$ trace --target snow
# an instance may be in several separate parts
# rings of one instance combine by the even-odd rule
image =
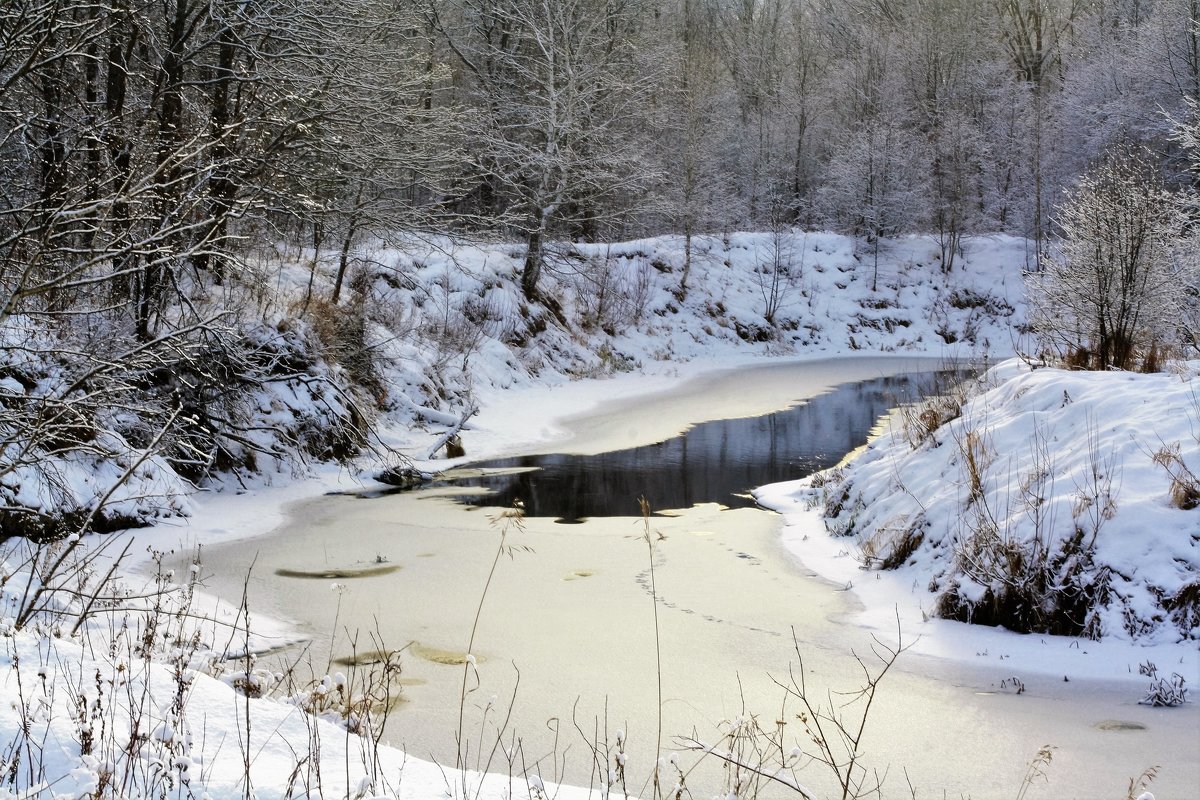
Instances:
[[[463,434],[471,458],[558,446],[570,440],[573,417],[669,390],[688,378],[777,358],[809,359],[867,353],[925,354],[948,358],[1012,353],[1022,315],[1024,241],[1007,237],[970,239],[953,273],[942,275],[931,238],[913,237],[882,242],[878,291],[852,238],[792,231],[783,241],[766,233],[697,238],[686,298],[677,293],[683,254],[678,236],[608,245],[578,245],[549,264],[546,293],[561,300],[565,318],[591,320],[582,331],[559,326],[544,308],[529,310],[514,278],[520,256],[508,244],[480,245],[444,238],[374,246],[368,255],[369,338],[379,353],[386,396],[377,427],[383,444],[419,453],[474,407]],[[1197,578],[1197,514],[1170,507],[1168,478],[1151,456],[1174,441],[1193,470],[1198,464],[1195,364],[1176,374],[1152,376],[1068,374],[1007,361],[986,375],[990,391],[972,400],[961,416],[914,450],[897,422],[845,472],[862,502],[854,540],[830,536],[810,482],[763,487],[757,496],[784,515],[783,541],[805,565],[861,597],[860,625],[918,631],[918,654],[965,661],[1005,658],[1023,673],[1147,683],[1137,666],[1147,660],[1195,685],[1200,678],[1195,628],[1169,624],[1161,599]],[[31,627],[16,631],[14,616],[44,556],[22,541],[1,544],[0,775],[16,768],[21,791],[0,796],[83,798],[105,788],[121,796],[281,797],[298,794],[363,797],[512,796],[586,797],[596,793],[543,783],[542,776],[465,774],[347,734],[345,722],[304,713],[305,698],[353,687],[355,675],[332,674],[289,703],[251,695],[282,678],[256,669],[252,655],[297,640],[285,622],[254,617],[248,633],[236,598],[207,598],[187,580],[164,596],[135,589],[128,564],[104,614],[73,637],[67,628],[87,596],[65,594]],[[1059,521],[1093,519],[1097,566],[1108,567],[1117,599],[1097,617],[1103,641],[1015,633],[932,618],[934,580],[976,598],[988,587],[955,569],[950,554],[960,536],[964,487],[954,437],[986,423],[990,461],[983,492],[1018,541],[1029,538],[1021,510],[1001,498],[1005,484],[1033,469],[1037,436],[1052,443],[1054,492],[1046,501]],[[288,502],[362,483],[379,464],[326,465],[237,476],[198,494],[153,456],[112,499],[121,511],[156,526],[136,538],[160,551],[177,541],[219,542],[265,534],[283,521]],[[52,465],[74,507],[86,508],[140,453],[110,431],[106,459],[64,459]],[[929,525],[914,562],[894,571],[864,571],[855,555],[894,520],[920,514]],[[256,399],[265,422],[288,423],[299,413],[328,418],[344,411],[338,398],[318,398],[288,383]],[[1073,514],[1097,457],[1112,476],[1116,510],[1110,519]],[[3,502],[41,509],[51,495],[39,471],[25,466],[3,477]],[[773,325],[764,319],[763,265],[781,256],[791,266]],[[76,547],[84,569],[101,575],[124,539],[88,536]],[[4,341],[28,344],[36,335],[20,319],[5,321]],[[308,277],[299,269],[280,277],[281,292],[298,291]],[[0,395],[32,391],[5,376]],[[682,426],[725,410],[699,409]]]
[[[1146,375],[1076,372],[1038,368],[1013,358],[981,377],[981,393],[966,402],[960,415],[914,446],[911,416],[893,415],[873,443],[848,466],[812,479],[761,487],[755,497],[785,515],[784,543],[805,565],[837,584],[850,587],[863,599],[862,623],[887,632],[897,624],[920,634],[917,652],[969,661],[1003,654],[1020,673],[1146,682],[1137,669],[1145,661],[1181,675],[1193,687],[1200,678],[1196,619],[1166,608],[1176,593],[1200,579],[1200,515],[1175,507],[1170,498],[1171,476],[1154,457],[1166,448],[1191,466],[1200,463],[1200,406],[1196,405],[1200,362],[1179,365],[1174,373]],[[1020,635],[996,628],[969,626],[932,616],[950,590],[975,600],[1004,588],[999,578],[961,555],[975,532],[976,508],[984,506],[1006,543],[1027,548],[1039,541],[1053,556],[1078,534],[1095,543],[1094,560],[1080,580],[1106,582],[1110,596],[1074,636]],[[969,431],[983,431],[981,493],[973,501],[964,448]],[[920,531],[921,542],[895,570],[877,568],[902,531]],[[826,518],[831,496],[841,510]],[[1035,509],[1027,499],[1033,490],[1041,498]]]

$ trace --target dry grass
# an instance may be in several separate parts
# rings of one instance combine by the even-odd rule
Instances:
[[[924,517],[919,515],[906,521],[898,521],[894,524],[885,524],[880,526],[866,539],[860,545],[859,559],[863,566],[869,569],[893,570],[905,565],[924,541]]]
[[[984,475],[993,460],[993,449],[987,443],[983,434],[976,429],[968,429],[958,443],[968,489],[968,505],[983,501],[985,496]]]
[[[1200,506],[1200,478],[1186,463],[1181,454],[1180,443],[1176,442],[1170,445],[1164,444],[1153,456],[1154,463],[1165,469],[1170,477],[1169,500],[1174,507],[1183,510],[1191,510]]]
[[[940,381],[920,402],[907,404],[900,407],[901,431],[908,444],[914,450],[929,442],[936,444],[935,432],[944,425],[960,417],[966,404],[976,392],[974,381],[949,370],[938,371],[938,376],[950,376]]]

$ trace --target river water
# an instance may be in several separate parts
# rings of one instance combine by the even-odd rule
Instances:
[[[579,494],[587,479],[527,492],[534,473],[522,472],[490,479],[505,503],[524,488],[531,516],[506,532],[499,508],[462,503],[462,488],[446,487],[365,499],[348,495],[316,498],[289,508],[289,521],[265,537],[205,550],[209,589],[224,597],[239,598],[251,562],[247,586],[253,611],[291,620],[310,640],[307,648],[282,655],[319,675],[369,650],[404,647],[404,701],[390,714],[386,738],[419,756],[454,765],[466,644],[479,614],[463,727],[471,765],[497,741],[521,743],[521,760],[545,776],[588,786],[594,770],[585,740],[615,743],[618,729],[626,733],[631,789],[639,789],[653,762],[661,708],[664,751],[683,751],[683,736],[714,743],[739,719],[751,719],[810,752],[796,705],[780,687],[803,666],[812,698],[840,708],[863,680],[852,652],[871,662],[872,633],[847,622],[856,609],[854,594],[816,578],[780,544],[778,516],[734,499],[747,477],[716,489],[727,502],[690,504],[654,499],[654,517],[610,516],[596,505],[542,503],[544,497]],[[1161,797],[1186,796],[1200,772],[1195,708],[1166,712],[1138,706],[1131,688],[1080,681],[1055,684],[1029,682],[1019,695],[1001,663],[985,669],[906,653],[881,685],[863,744],[864,763],[888,774],[889,795],[908,796],[908,780],[922,797],[1013,797],[1019,790],[1029,762],[1043,744],[1057,745],[1049,786],[1054,797],[1122,796],[1129,778],[1156,764],[1169,765],[1155,786]],[[570,421],[573,438],[540,449],[588,454],[658,442],[672,417],[675,432],[706,419],[767,411],[812,398],[845,381],[877,381],[807,403],[815,435],[828,434],[817,458],[791,455],[793,436],[777,455],[791,470],[824,465],[858,444],[840,425],[849,417],[874,418],[854,397],[889,400],[900,384],[879,381],[890,374],[935,367],[929,360],[862,359],[760,368],[706,377],[667,394],[605,407]],[[715,795],[722,775],[711,756],[687,780],[696,796]],[[819,790],[830,789],[829,771],[802,756],[798,777]],[[620,492],[663,492],[645,476]],[[725,437],[728,449],[745,449],[736,437]],[[709,486],[695,497],[715,498]]]
[[[841,385],[821,395],[776,412],[759,416],[706,421],[661,442],[597,454],[538,454],[480,462],[470,466],[486,473],[458,479],[458,485],[486,488],[487,493],[468,500],[475,504],[505,508],[520,500],[529,516],[551,516],[562,522],[578,522],[592,517],[638,515],[638,498],[644,497],[652,509],[680,509],[711,501],[734,509],[756,506],[748,491],[763,485],[800,478],[837,464],[848,452],[864,443],[879,418],[891,408],[918,398],[953,378],[953,372],[918,373],[882,377]]]

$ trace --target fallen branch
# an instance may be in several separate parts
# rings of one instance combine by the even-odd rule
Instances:
[[[430,460],[434,458],[439,450],[446,446],[448,442],[457,437],[471,417],[478,413],[478,408],[472,403],[464,412],[444,433],[440,435],[428,452],[426,456],[426,460]],[[419,407],[414,406],[414,409]]]

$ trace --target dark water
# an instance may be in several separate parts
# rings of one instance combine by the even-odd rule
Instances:
[[[590,456],[540,455],[488,461],[470,465],[479,468],[533,468],[526,472],[460,480],[459,485],[486,487],[492,493],[462,498],[472,505],[507,507],[520,498],[528,515],[553,517],[568,523],[590,517],[639,515],[638,497],[645,496],[653,510],[689,507],[697,503],[716,502],[735,508],[755,505],[746,492],[761,485],[800,478],[837,464],[845,454],[864,443],[876,422],[887,410],[944,386],[950,373],[914,373],[844,385],[789,409],[762,417],[704,422],[682,435],[657,444]]]

